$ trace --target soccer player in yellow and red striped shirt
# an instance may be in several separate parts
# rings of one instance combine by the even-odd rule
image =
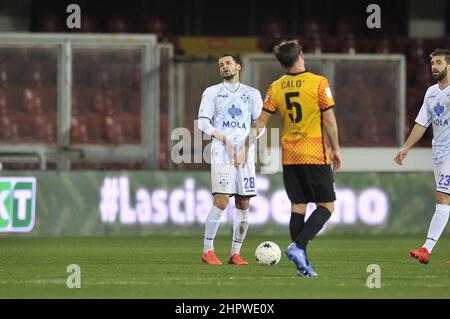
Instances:
[[[300,276],[317,276],[308,261],[306,254],[306,246],[316,235],[330,217],[334,209],[335,194],[333,172],[338,170],[341,165],[336,119],[333,110],[334,102],[328,82],[325,77],[306,71],[302,48],[297,41],[280,42],[274,49],[275,56],[287,73],[272,83],[268,89],[264,104],[263,111],[254,124],[254,129],[246,141],[245,148],[241,149],[237,159],[240,163],[246,156],[246,149],[256,140],[256,136],[260,129],[264,128],[273,113],[279,112],[283,120],[282,149],[283,177],[286,190],[292,205],[292,211],[290,223],[290,234],[293,242],[286,251],[286,255],[296,264]],[[316,203],[317,207],[305,223],[306,205],[310,202]],[[326,136],[330,144],[331,149],[329,151]]]

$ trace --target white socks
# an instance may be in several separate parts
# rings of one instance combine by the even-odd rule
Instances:
[[[446,225],[449,218],[450,210],[450,206],[443,204],[436,204],[436,210],[432,218],[427,236],[427,240],[422,247],[424,247],[431,253],[433,248],[440,237]]]
[[[205,222],[205,226],[204,245],[203,252],[205,253],[210,250],[214,250],[213,242],[219,227],[222,214],[225,211],[213,206],[212,207],[210,213],[209,213]]]
[[[243,242],[246,236],[246,235],[248,228],[248,221],[249,209],[244,210],[236,209],[236,213],[235,217],[233,221],[233,239],[231,251],[231,255],[236,254],[234,253],[239,253]]]

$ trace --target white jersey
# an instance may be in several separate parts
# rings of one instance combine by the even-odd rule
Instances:
[[[450,160],[450,86],[448,86],[442,90],[440,89],[438,83],[428,88],[425,95],[423,104],[415,121],[421,126],[428,127],[432,124],[433,131],[432,150],[434,163],[439,164]]]
[[[198,116],[199,118],[205,118],[209,120],[213,126],[235,144],[237,150],[241,147],[250,131],[253,123],[261,114],[263,103],[260,92],[256,89],[241,83],[232,84],[224,82],[207,88],[203,94]],[[212,160],[215,158],[221,158],[226,161],[229,162],[225,146],[222,142],[214,139],[211,149]],[[249,151],[249,158],[251,158],[254,145]]]

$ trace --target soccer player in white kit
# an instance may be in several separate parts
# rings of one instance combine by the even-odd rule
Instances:
[[[450,208],[450,50],[437,49],[430,54],[431,61],[432,77],[438,82],[426,91],[423,104],[416,119],[416,123],[410,135],[404,145],[394,158],[395,162],[401,165],[409,150],[424,134],[427,128],[432,125],[433,132],[432,151],[433,157],[434,175],[436,182],[436,209],[431,221],[425,243],[418,249],[409,250],[410,255],[425,264],[429,262],[430,255],[436,243],[444,230],[449,218]]]
[[[220,219],[226,208],[231,196],[235,196],[236,214],[233,221],[233,239],[229,261],[230,264],[241,265],[249,264],[240,255],[240,250],[248,229],[249,203],[250,198],[256,195],[256,181],[254,157],[254,149],[250,152],[247,161],[239,165],[235,161],[238,152],[250,131],[252,123],[258,118],[262,110],[263,102],[259,91],[239,82],[239,74],[242,64],[237,56],[230,54],[224,54],[218,61],[220,74],[224,81],[219,84],[207,88],[203,94],[198,116],[198,128],[213,138],[211,149],[211,171],[212,193],[214,197],[213,206],[205,221],[204,244],[202,261],[210,265],[221,265],[222,263],[217,257],[214,251],[213,242],[220,224]]]

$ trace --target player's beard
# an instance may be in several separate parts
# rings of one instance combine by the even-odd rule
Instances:
[[[435,81],[440,81],[444,79],[447,75],[447,68],[444,68],[441,72],[437,73],[432,73],[432,76]]]
[[[233,73],[234,72],[230,72],[229,75],[225,75],[225,74],[222,75],[223,79],[227,80],[228,81],[232,80],[235,76],[236,76],[237,72]]]

